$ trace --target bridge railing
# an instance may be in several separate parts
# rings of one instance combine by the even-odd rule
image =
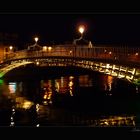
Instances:
[[[35,51],[25,50],[17,51],[6,56],[6,59],[3,61],[18,59],[29,58],[46,57],[52,56],[76,58],[82,58],[102,59],[118,61],[131,62],[135,62],[140,63],[140,48],[133,48],[109,47],[98,47],[88,48],[88,46],[82,47],[84,46],[56,46],[54,47],[53,47],[49,50],[45,51],[41,50],[39,51]]]

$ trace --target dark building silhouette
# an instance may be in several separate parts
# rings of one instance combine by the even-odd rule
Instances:
[[[2,61],[5,57],[6,55],[13,52],[17,50],[18,46],[18,34],[14,33],[10,33],[0,32],[0,62],[2,62]]]
[[[0,32],[0,43],[4,45],[10,45],[17,46],[18,44],[18,34],[14,33],[10,33]]]

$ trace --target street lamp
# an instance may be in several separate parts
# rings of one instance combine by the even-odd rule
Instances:
[[[14,46],[9,46],[10,51],[12,51],[13,47]]]
[[[37,43],[39,39],[40,38],[36,37],[34,38],[36,45]]]
[[[85,26],[84,25],[80,25],[78,29],[78,31],[79,31],[81,35],[80,38],[74,40],[73,43],[75,45],[77,44],[75,43],[83,38],[83,34],[85,30]]]
[[[78,29],[81,34],[81,39],[83,36],[83,34],[85,30],[85,28],[82,24],[81,27],[80,25]]]
[[[75,38],[73,42],[74,48],[74,57],[76,57],[76,42],[81,40],[83,38],[83,34],[85,30],[85,26],[84,25],[80,25],[78,28],[78,32],[79,31],[81,35],[80,38],[76,39]]]
[[[43,51],[47,51],[47,46],[43,46]]]

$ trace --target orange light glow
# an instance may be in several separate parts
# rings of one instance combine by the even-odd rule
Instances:
[[[39,38],[37,37],[33,38],[35,39],[35,42],[37,42]]]
[[[79,30],[79,31],[82,35],[83,33],[85,29],[86,28],[82,25],[81,25],[78,30]]]

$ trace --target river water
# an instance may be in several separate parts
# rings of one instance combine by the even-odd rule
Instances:
[[[132,84],[127,81],[122,80],[114,77],[96,72],[86,70],[77,68],[67,67],[61,67],[38,68],[30,66],[16,69],[5,75],[4,79],[0,79],[0,126],[7,127],[20,127],[24,126],[39,127],[61,126],[86,127],[128,127],[132,128],[139,127],[140,113],[140,93],[139,88]]]

